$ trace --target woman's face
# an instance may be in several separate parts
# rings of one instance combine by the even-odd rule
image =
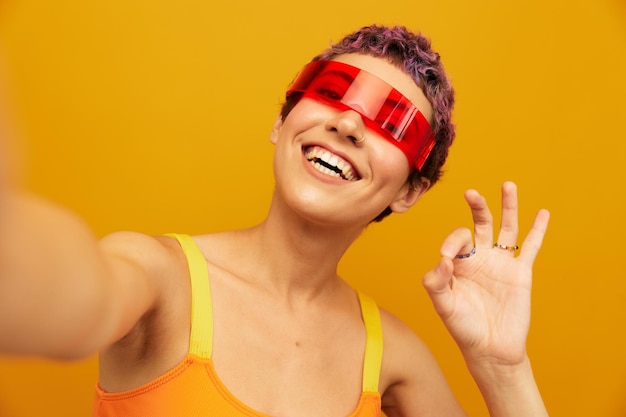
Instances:
[[[405,155],[400,149],[365,125],[360,114],[353,110],[338,110],[322,102],[305,97],[295,106],[283,122],[278,117],[270,138],[275,145],[274,169],[277,187],[277,197],[286,202],[289,207],[313,221],[328,224],[352,224],[362,226],[367,224],[388,206],[395,212],[402,212],[411,207],[427,187],[415,191],[407,182],[410,169]],[[422,91],[408,75],[384,59],[358,54],[343,54],[333,60],[360,68],[383,80],[401,93],[415,105],[428,120],[432,118],[432,109]]]

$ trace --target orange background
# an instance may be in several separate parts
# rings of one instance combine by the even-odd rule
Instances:
[[[537,379],[552,416],[626,416],[626,277],[624,271],[626,134],[626,4],[621,0],[438,1],[381,3],[377,0],[295,2],[278,0],[239,2],[110,0],[105,2],[6,0],[0,4],[0,46],[6,59],[13,116],[20,138],[10,162],[20,157],[20,181],[31,189],[73,209],[90,223],[98,236],[122,228],[157,234],[173,231],[199,233],[249,226],[264,218],[272,188],[270,130],[287,84],[309,58],[348,31],[369,23],[403,24],[430,35],[454,81],[458,100],[455,115],[458,131],[444,179],[408,214],[395,216],[371,227],[352,248],[341,265],[341,275],[407,321],[432,347],[462,404],[471,416],[488,415],[456,348],[436,316],[421,285],[421,277],[436,261],[441,240],[455,227],[472,224],[461,194],[470,186],[484,193],[497,211],[500,183],[511,178],[519,184],[523,230],[541,206],[552,211],[552,222],[535,270],[533,317],[529,346]],[[0,359],[0,416],[88,416],[97,371],[95,358],[66,365],[37,360],[5,358]]]

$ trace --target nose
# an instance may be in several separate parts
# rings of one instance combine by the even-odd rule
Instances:
[[[339,112],[326,122],[326,129],[329,131],[337,132],[340,137],[348,139],[357,145],[362,143],[365,136],[365,126],[362,119],[362,116],[354,110],[348,110]]]

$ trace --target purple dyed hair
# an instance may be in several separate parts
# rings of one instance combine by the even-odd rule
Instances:
[[[436,139],[436,143],[429,157],[420,171],[413,170],[407,180],[412,184],[418,185],[420,177],[429,179],[431,188],[442,176],[442,169],[455,136],[455,127],[451,119],[454,102],[454,91],[442,64],[438,53],[432,50],[430,40],[419,33],[412,32],[403,26],[386,27],[388,26],[371,25],[359,29],[333,44],[325,51],[313,58],[313,61],[322,60],[331,60],[338,55],[352,53],[366,54],[374,57],[385,58],[408,74],[422,90],[433,109],[433,118],[430,122]],[[281,116],[284,120],[300,98],[292,95],[284,104],[281,110]],[[378,222],[392,212],[388,208],[374,220]]]

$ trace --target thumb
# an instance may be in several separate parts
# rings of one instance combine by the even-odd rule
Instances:
[[[451,306],[452,299],[453,269],[453,262],[451,258],[444,256],[443,255],[438,264],[433,269],[426,273],[423,279],[423,284],[431,299],[436,310],[440,315],[445,314]]]

